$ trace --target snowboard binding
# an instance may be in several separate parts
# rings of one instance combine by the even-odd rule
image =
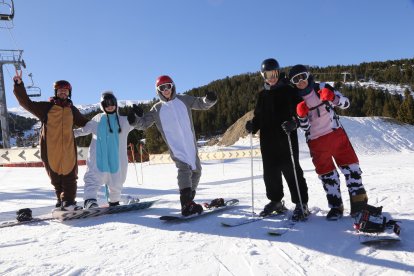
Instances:
[[[25,209],[21,209],[16,212],[17,218],[16,216],[17,221],[21,222],[25,221],[29,221],[33,219],[32,214],[32,210],[29,208],[23,208]]]
[[[205,203],[203,204],[205,208],[209,209],[225,206],[225,203],[223,198],[217,198],[213,200],[209,203]]]
[[[398,235],[400,234],[400,227],[395,220],[388,220],[382,214],[377,212],[371,213],[369,209],[365,209],[356,218],[354,225],[354,229],[360,232],[371,233],[381,233],[388,229],[392,229],[393,232]]]

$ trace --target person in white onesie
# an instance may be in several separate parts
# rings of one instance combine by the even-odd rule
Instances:
[[[98,207],[97,200],[97,193],[102,184],[107,185],[109,193],[108,198],[109,206],[114,206],[118,205],[121,197],[121,193],[126,177],[128,164],[127,147],[127,138],[130,131],[134,129],[130,124],[127,117],[118,115],[118,107],[117,100],[112,91],[105,91],[101,97],[101,110],[105,113],[100,113],[95,116],[83,127],[74,130],[75,137],[92,134],[92,140],[89,149],[87,161],[87,169],[84,178],[84,208],[86,209]]]
[[[155,123],[170,151],[171,156],[178,170],[178,184],[180,192],[181,212],[183,216],[199,213],[203,212],[203,207],[193,201],[201,175],[201,166],[198,154],[191,110],[206,110],[212,107],[217,101],[217,96],[215,92],[207,91],[205,97],[196,97],[189,95],[177,95],[174,82],[170,77],[165,75],[159,77],[156,81],[156,90],[159,97],[160,101],[153,106],[150,111],[144,114],[143,117],[136,120],[136,129],[146,129]]]

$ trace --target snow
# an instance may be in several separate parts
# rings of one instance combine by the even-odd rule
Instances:
[[[83,114],[87,114],[95,111],[100,109],[100,103],[96,103],[94,104],[79,104],[75,105],[80,111]],[[16,107],[14,107],[8,108],[8,112],[21,116],[28,118],[36,118],[35,116],[20,106]],[[118,103],[119,107],[131,106],[134,104],[138,105],[139,104],[148,104],[151,102],[148,100],[119,100]]]
[[[336,222],[325,220],[328,209],[324,191],[315,172],[302,134],[300,134],[301,162],[308,183],[310,198],[309,205],[314,211],[308,221],[297,223],[293,229],[280,237],[268,235],[266,230],[278,226],[278,222],[273,219],[233,228],[221,227],[220,222],[252,213],[252,184],[250,159],[240,159],[203,162],[203,173],[196,198],[200,203],[219,196],[240,199],[240,205],[231,209],[186,223],[167,223],[160,221],[158,217],[178,211],[179,199],[176,182],[176,167],[172,164],[155,165],[143,164],[131,164],[123,193],[140,197],[142,201],[160,199],[153,207],[146,210],[61,223],[53,221],[0,229],[0,275],[414,275],[414,186],[412,180],[414,164],[414,126],[400,125],[374,117],[370,118],[341,118],[358,154],[363,172],[363,180],[371,205],[382,206],[385,214],[401,221],[402,231],[401,235],[402,241],[391,246],[371,247],[361,245],[352,230],[352,220],[349,216],[349,197],[342,177],[342,194],[344,199],[346,216]],[[12,168],[0,167],[0,221],[13,220],[17,209],[30,207],[35,215],[49,214],[55,199],[44,168]],[[262,176],[261,160],[255,158],[253,163],[254,173],[254,206],[257,213],[267,203]],[[80,166],[79,171],[78,201],[82,204],[85,166]],[[250,148],[250,138],[246,137],[227,149]],[[290,208],[295,207],[290,200],[289,190],[285,184],[285,204]],[[258,147],[258,138],[253,138],[253,146]],[[99,201],[104,202],[103,189]]]

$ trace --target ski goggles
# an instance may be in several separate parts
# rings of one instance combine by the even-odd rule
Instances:
[[[159,85],[157,88],[158,91],[163,92],[167,90],[171,90],[173,87],[173,83],[164,83],[166,84]]]
[[[117,103],[115,98],[104,98],[102,102],[102,106],[105,108],[111,106],[117,106]]]
[[[296,85],[297,84],[301,81],[306,81],[309,77],[309,72],[301,72],[301,73],[294,75],[290,80],[292,83]]]
[[[279,75],[277,70],[270,70],[272,71],[267,71],[261,72],[262,75],[265,80],[275,79],[278,78],[278,74]]]

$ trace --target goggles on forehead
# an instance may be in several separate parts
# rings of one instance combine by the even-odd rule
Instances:
[[[297,84],[301,81],[306,81],[309,77],[309,72],[301,72],[301,73],[294,75],[290,80],[292,83],[296,85]]]
[[[171,90],[173,87],[173,83],[164,83],[166,84],[159,85],[157,88],[158,91],[163,92],[167,90]]]
[[[278,78],[278,74],[279,75],[277,70],[270,70],[272,71],[267,71],[261,72],[264,79],[267,80],[274,79]]]

